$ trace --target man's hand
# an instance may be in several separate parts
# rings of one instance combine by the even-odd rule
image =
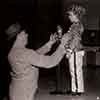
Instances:
[[[71,49],[65,49],[66,51],[66,57],[69,58],[70,58],[70,57],[73,52]]]
[[[63,30],[61,26],[59,24],[57,27],[57,32],[58,34],[57,35],[58,39],[61,39],[62,37]]]
[[[66,33],[66,34],[63,35],[61,40],[61,44],[62,48],[64,48],[66,52],[66,57],[69,58],[72,52],[72,50],[70,49],[68,41],[69,41],[70,37],[70,35]]]
[[[54,43],[57,41],[59,41],[62,37],[62,29],[60,25],[58,25],[57,28],[57,32],[55,32],[55,33],[50,35],[50,41]]]
[[[52,43],[54,43],[59,40],[57,33],[55,31],[55,33],[50,35],[50,40],[48,40]]]

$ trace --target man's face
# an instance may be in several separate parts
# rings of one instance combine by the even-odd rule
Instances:
[[[21,41],[24,45],[27,45],[28,39],[28,34],[25,33],[25,31],[23,31],[18,35],[20,36],[18,36]]]
[[[79,20],[77,16],[78,15],[76,15],[71,11],[68,12],[69,16],[68,16],[71,22],[78,22]]]

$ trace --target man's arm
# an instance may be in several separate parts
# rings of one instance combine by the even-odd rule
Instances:
[[[50,35],[50,40],[44,45],[38,49],[35,51],[40,54],[44,54],[48,53],[51,49],[52,45],[56,42],[56,33]]]
[[[31,55],[29,56],[28,61],[33,65],[43,68],[51,68],[57,65],[58,63],[59,65],[59,63],[63,57],[65,53],[64,47],[63,47],[60,45],[56,51],[50,56],[39,55],[39,54],[33,51],[31,51]]]
[[[51,41],[48,42],[44,45],[35,51],[38,53],[41,54],[45,54],[50,51],[51,48],[54,43]]]

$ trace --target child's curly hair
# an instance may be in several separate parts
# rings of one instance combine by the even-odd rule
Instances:
[[[71,11],[76,15],[77,15],[77,16],[80,20],[83,16],[84,14],[85,16],[86,10],[86,9],[80,5],[76,4],[71,5],[67,10],[67,13]]]

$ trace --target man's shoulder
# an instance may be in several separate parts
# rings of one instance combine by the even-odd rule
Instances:
[[[18,60],[22,61],[26,61],[24,60],[29,58],[29,56],[33,55],[34,51],[31,50],[26,48],[25,49],[23,48],[13,48],[8,55],[8,59],[14,61],[20,61]]]
[[[27,56],[32,55],[37,53],[34,51],[34,50],[26,48],[22,49],[18,49],[16,52],[21,54],[22,55],[26,55]]]
[[[8,55],[10,57],[14,56],[13,57],[17,56],[18,57],[23,55],[27,53],[27,50],[22,48],[12,48]]]

